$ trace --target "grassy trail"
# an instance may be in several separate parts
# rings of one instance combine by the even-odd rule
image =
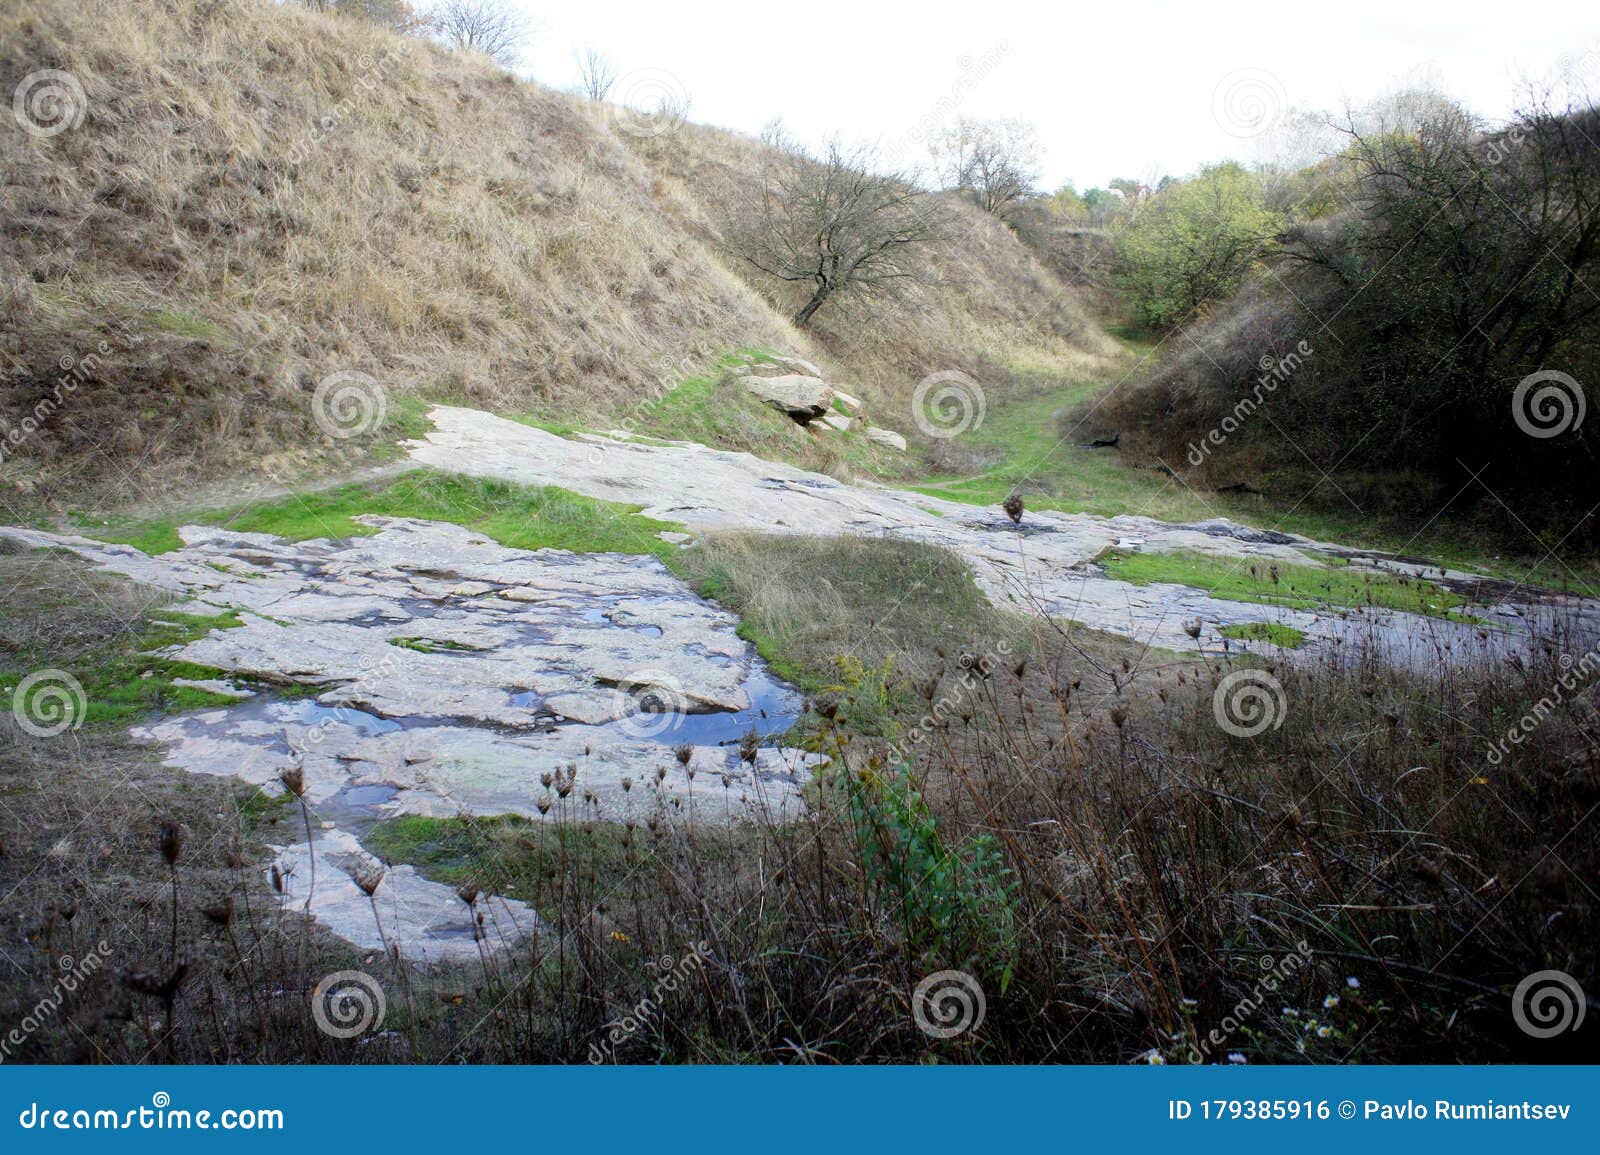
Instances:
[[[1558,561],[1528,541],[1528,552],[1520,555],[1468,540],[1442,521],[1418,528],[1384,522],[1349,507],[1344,513],[1265,496],[1224,494],[1199,490],[1158,470],[1132,467],[1115,448],[1087,448],[1091,423],[1062,422],[1110,384],[1101,380],[1082,380],[990,408],[981,426],[962,435],[970,447],[994,462],[983,472],[968,476],[934,475],[907,487],[914,491],[954,501],[982,505],[998,504],[1013,492],[1020,492],[1030,508],[1106,516],[1139,515],[1181,524],[1217,517],[1354,547],[1403,554],[1507,579],[1600,596],[1600,559]]]

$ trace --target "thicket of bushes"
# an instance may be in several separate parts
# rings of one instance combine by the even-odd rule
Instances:
[[[1123,237],[1118,266],[1132,312],[1153,326],[1188,324],[1141,386],[1112,399],[1109,409],[1149,453],[1174,468],[1191,467],[1212,484],[1247,482],[1281,467],[1389,475],[1372,493],[1429,514],[1476,473],[1529,524],[1567,532],[1593,502],[1596,449],[1592,423],[1580,419],[1600,398],[1600,144],[1600,110],[1539,104],[1499,131],[1487,132],[1454,105],[1434,101],[1412,126],[1350,129],[1343,152],[1273,188],[1258,174],[1212,172],[1161,193]],[[1463,502],[1492,500],[1483,488],[1470,485]],[[1293,195],[1277,224],[1271,198]],[[1572,541],[1596,539],[1592,521],[1583,523]],[[1416,485],[1394,486],[1397,471],[1413,475]]]

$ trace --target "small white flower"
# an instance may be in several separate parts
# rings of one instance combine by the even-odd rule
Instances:
[[[1332,1032],[1331,1028],[1325,1025],[1317,1028],[1317,1036],[1320,1038],[1326,1038],[1330,1036]]]
[[[1165,1065],[1166,1061],[1163,1055],[1157,1049],[1151,1049],[1139,1057],[1139,1061],[1143,1062],[1149,1065]]]
[[[1340,1000],[1338,996],[1334,995],[1330,995],[1324,998],[1322,1005],[1326,1009],[1330,1009],[1339,1005]]]
[[[1227,1056],[1227,1061],[1231,1064],[1246,1064],[1247,1060],[1244,1054],[1237,1052],[1230,1052]]]
[[[1346,980],[1348,987],[1352,989],[1359,989],[1361,986],[1359,979],[1353,976],[1349,976]]]
[[[1197,1000],[1188,997],[1180,998],[1180,1006],[1185,1009],[1190,1009],[1194,1008],[1198,1005]]]

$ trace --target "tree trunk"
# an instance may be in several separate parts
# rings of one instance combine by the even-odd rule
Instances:
[[[796,313],[792,319],[794,325],[798,328],[803,328],[828,297],[832,288],[826,284],[819,284],[809,301]]]

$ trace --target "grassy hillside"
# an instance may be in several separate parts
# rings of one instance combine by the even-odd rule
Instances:
[[[997,389],[1028,373],[1050,374],[1115,353],[1052,277],[994,220],[967,217],[932,263],[945,272],[896,317],[828,317],[813,339],[792,330],[770,287],[746,282],[721,242],[717,215],[726,191],[752,179],[759,143],[691,126],[642,140],[618,131],[602,109],[521,81],[489,64],[350,20],[254,0],[142,0],[93,11],[58,0],[25,0],[0,10],[0,80],[8,92],[42,68],[67,71],[83,89],[81,124],[53,135],[30,134],[16,117],[0,119],[0,413],[13,428],[43,405],[39,425],[6,450],[0,496],[15,504],[161,493],[194,477],[358,465],[415,428],[423,399],[450,399],[512,413],[603,420],[706,372],[730,349],[770,346],[809,355],[883,403],[885,424],[910,419],[891,410],[925,372],[953,367],[991,374]],[[316,386],[333,373],[369,374],[384,392],[386,421],[356,437],[333,439],[312,419]]]

